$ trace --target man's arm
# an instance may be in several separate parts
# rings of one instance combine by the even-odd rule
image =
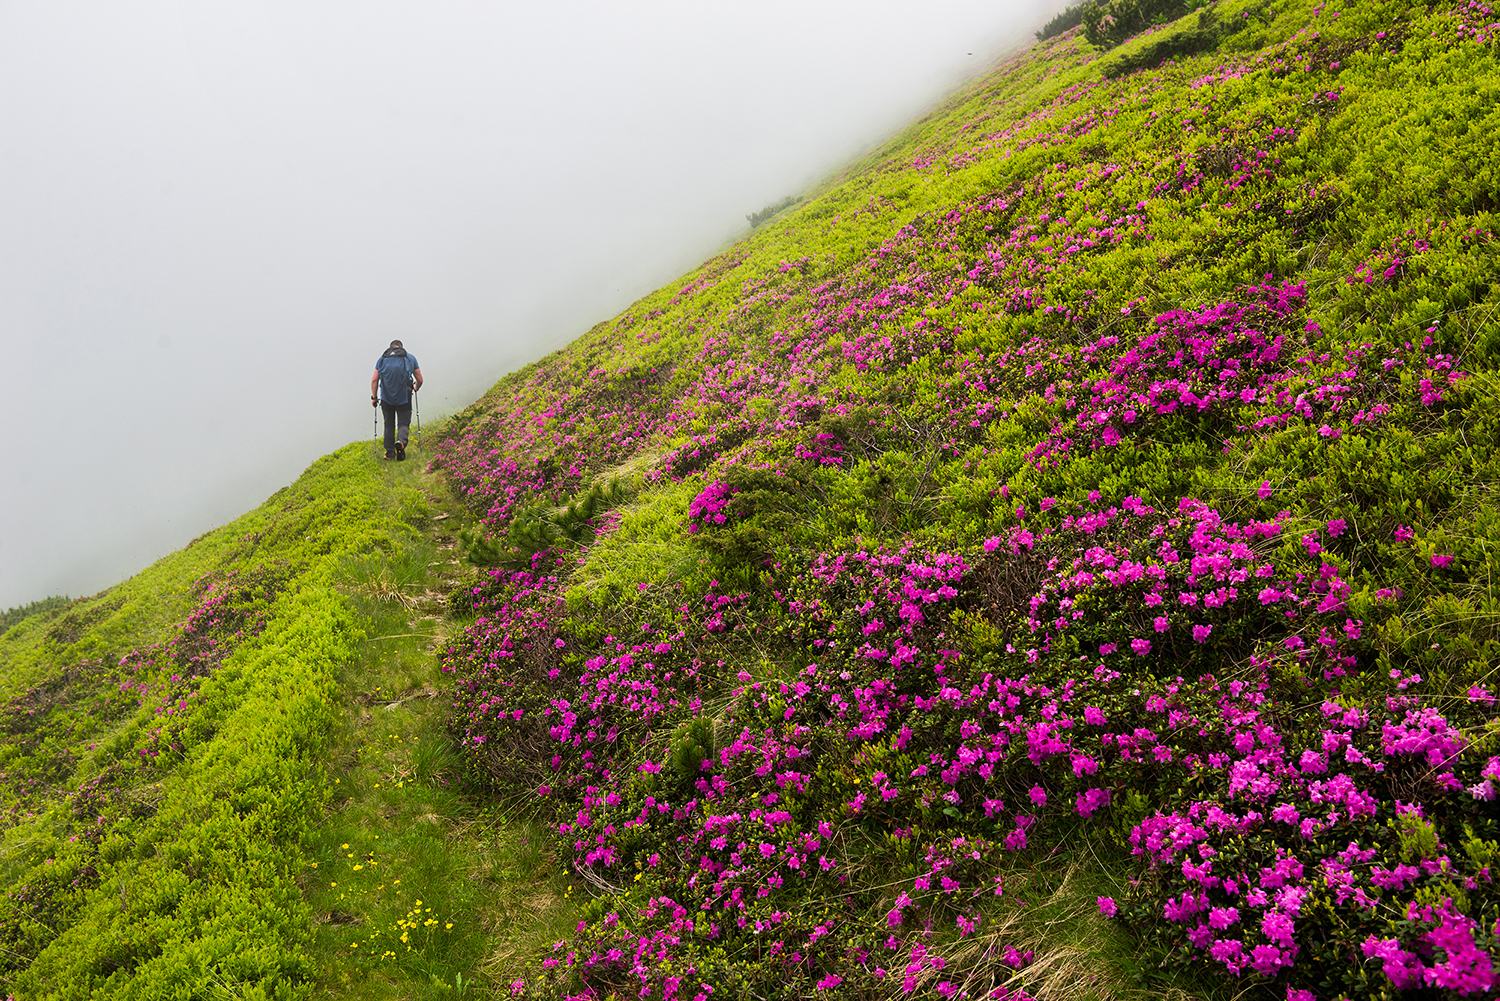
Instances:
[[[372,406],[375,406],[377,402],[377,389],[380,372],[377,368],[372,376],[370,387],[371,398]]]
[[[423,384],[423,377],[420,368],[418,368],[413,371],[414,383],[413,390],[419,390]]]

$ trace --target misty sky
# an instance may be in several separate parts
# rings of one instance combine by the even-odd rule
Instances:
[[[744,234],[745,215],[815,182],[1030,36],[1066,0],[860,0],[449,2],[269,0],[262,2],[0,3],[0,342],[10,387],[0,477],[0,609],[56,593],[92,594],[256,505],[322,454],[372,432],[367,386],[376,356],[399,336],[422,363],[424,419],[459,409],[506,372],[555,349]]]

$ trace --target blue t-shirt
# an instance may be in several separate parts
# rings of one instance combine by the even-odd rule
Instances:
[[[409,392],[408,388],[412,373],[420,367],[415,357],[409,353],[396,356],[387,354],[378,359],[375,366],[380,375],[380,396],[384,403],[397,406],[406,405],[409,401]]]

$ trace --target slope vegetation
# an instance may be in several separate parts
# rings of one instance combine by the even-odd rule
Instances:
[[[524,881],[504,874],[528,858],[527,829],[467,808],[436,695],[443,589],[442,531],[444,494],[411,467],[378,463],[365,442],[325,457],[264,505],[100,595],[70,603],[49,600],[21,608],[0,641],[0,989],[16,998],[412,997],[413,990],[443,996],[464,988],[491,964],[490,932],[526,923],[512,938],[523,946],[555,923],[563,887],[551,892],[545,862],[531,860]]]
[[[1500,377],[1496,371],[1496,17],[1484,3],[1221,2],[1129,39],[1112,3],[1005,65],[700,269],[544,360],[506,378],[448,425],[435,462],[485,528],[466,537],[470,559],[490,566],[466,597],[475,618],[444,654],[456,691],[451,725],[473,779],[538,810],[589,899],[579,932],[542,954],[513,992],[541,997],[1066,996],[1190,989],[1293,998],[1491,991],[1496,976],[1499,742],[1494,715],[1500,600],[1495,591]]]
[[[1500,726],[1494,718],[1500,647],[1500,380],[1496,315],[1497,17],[1487,5],[1220,0],[1192,13],[1172,0],[1099,0],[1050,25],[1045,38],[816,191],[761,213],[746,240],[548,358],[506,378],[442,429],[430,472],[375,461],[365,443],[328,455],[263,506],[98,596],[13,609],[0,627],[0,987],[17,998],[725,997],[1443,997],[1493,994],[1500,921]]]

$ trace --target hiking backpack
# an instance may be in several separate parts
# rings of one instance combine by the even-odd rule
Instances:
[[[381,399],[388,403],[410,397],[408,391],[411,381],[411,364],[404,349],[400,347],[390,347],[382,356],[380,368],[380,383]]]

